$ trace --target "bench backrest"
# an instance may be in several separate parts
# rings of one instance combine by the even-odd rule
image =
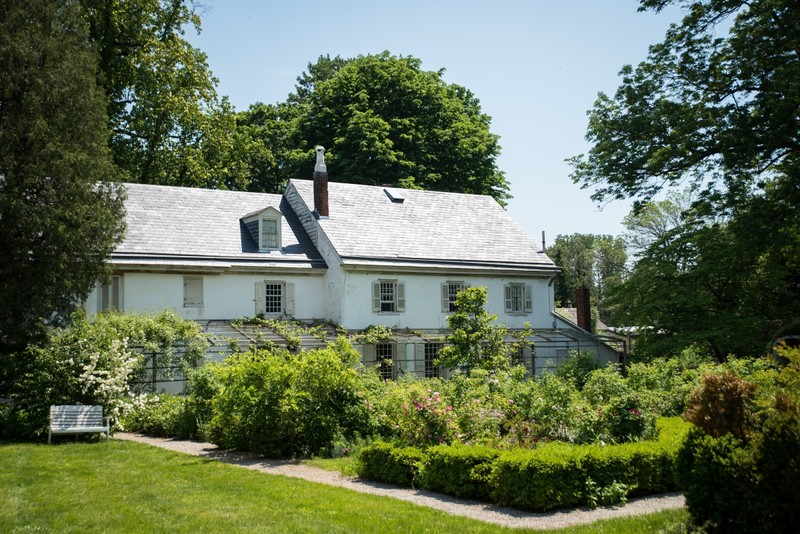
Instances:
[[[63,428],[72,427],[94,427],[103,426],[103,407],[98,405],[52,405],[50,409],[51,426]]]

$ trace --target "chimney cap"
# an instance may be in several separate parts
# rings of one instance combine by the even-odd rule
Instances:
[[[315,172],[319,172],[326,173],[327,171],[326,165],[324,160],[325,148],[320,145],[316,145],[316,162],[314,170]]]

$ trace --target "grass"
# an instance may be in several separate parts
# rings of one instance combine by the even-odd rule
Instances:
[[[137,443],[112,440],[98,443],[63,442],[50,446],[42,444],[0,444],[0,532],[192,532],[354,532],[506,532],[503,528],[383,497],[367,495],[290,478],[271,476],[217,462],[167,451]],[[680,510],[639,517],[600,522],[589,526],[556,531],[575,534],[593,532],[654,532],[685,520],[686,512]]]
[[[354,457],[350,456],[349,457],[331,458],[326,458],[316,457],[302,461],[303,464],[315,467],[329,471],[334,471],[339,472],[346,476],[357,476]]]

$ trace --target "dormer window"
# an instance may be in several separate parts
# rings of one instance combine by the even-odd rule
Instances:
[[[249,214],[241,219],[254,244],[260,252],[279,251],[282,247],[282,215],[280,211],[272,206]]]
[[[275,250],[280,248],[280,222],[278,219],[271,217],[262,217],[260,220],[260,250]]]

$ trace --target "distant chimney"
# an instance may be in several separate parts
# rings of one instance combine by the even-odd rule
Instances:
[[[590,332],[592,331],[591,325],[590,296],[589,289],[586,287],[581,287],[576,290],[577,325],[581,328]]]
[[[328,187],[328,178],[327,169],[324,160],[325,149],[321,146],[316,146],[316,161],[313,178],[314,184],[314,207],[319,217],[327,218],[329,214]]]

